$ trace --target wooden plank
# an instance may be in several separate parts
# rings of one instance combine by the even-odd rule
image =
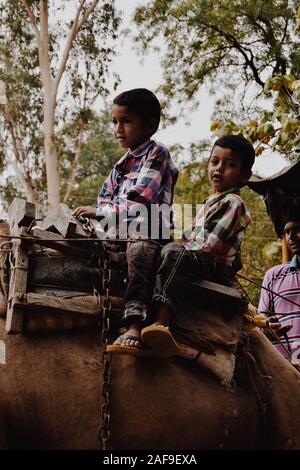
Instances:
[[[48,296],[52,296],[62,298],[64,299],[77,297],[81,296],[85,297],[89,295],[92,290],[87,291],[70,289],[70,288],[53,285],[35,284],[31,282],[31,275],[32,273],[30,268],[30,273],[28,287],[28,292],[36,293],[41,295]]]
[[[178,285],[183,284],[189,295],[195,298],[196,303],[199,299],[200,304],[204,304],[208,307],[209,306],[213,309],[223,308],[224,312],[229,310],[236,309],[237,311],[244,310],[245,306],[245,301],[240,291],[236,288],[219,284],[214,282],[205,280],[197,281],[189,281],[181,279]]]
[[[23,317],[22,312],[15,310],[16,299],[17,295],[24,295],[27,286],[28,264],[28,249],[22,245],[21,240],[13,241],[13,247],[12,252],[14,261],[14,265],[11,272],[9,288],[8,304],[5,329],[9,333],[18,333],[22,331],[23,323]]]
[[[61,235],[65,238],[73,238],[75,235],[77,223],[70,210],[66,204],[59,204],[55,210],[48,214],[41,224],[42,229],[53,232],[55,232]]]
[[[35,220],[36,216],[36,205],[25,200],[20,198],[15,198],[9,207],[8,211],[8,215],[10,230],[11,235],[17,235],[18,228],[22,226],[29,227],[31,223]]]
[[[59,234],[44,230],[39,227],[33,227],[30,232],[33,237],[37,239],[36,241],[39,245],[54,249],[61,252],[74,256],[78,256],[85,260],[89,258],[90,252],[90,248],[91,244],[88,242],[70,242],[64,241],[63,237]]]
[[[96,316],[99,311],[99,307],[95,301],[94,303],[90,302],[85,303],[71,300],[69,299],[62,299],[57,297],[53,297],[32,293],[31,293],[17,295],[15,299],[15,304],[18,309],[38,311],[42,314],[45,312],[69,312],[76,315],[89,316]]]
[[[34,293],[18,294],[14,300],[16,308],[24,310],[37,311],[43,314],[43,312],[49,312],[62,313],[67,312],[76,315],[85,317],[86,316],[97,316],[99,313],[99,306],[96,297],[92,296],[84,297],[75,300],[71,299],[65,299],[47,296]],[[123,299],[116,297],[111,297],[112,305],[113,309],[119,310],[123,307],[124,303]]]
[[[46,231],[40,227],[38,226],[34,226],[30,231],[31,236],[38,238],[44,238],[50,240],[48,241],[55,240],[63,240],[63,237],[59,234],[54,233],[50,231]]]
[[[8,257],[9,254],[7,250],[11,247],[9,246],[10,240],[11,239],[7,238],[0,239],[1,244],[0,259],[0,316],[4,317],[6,316],[8,295],[9,285],[9,280]],[[9,237],[10,233],[9,228],[9,224],[5,222],[0,220],[0,235],[4,236]]]
[[[210,281],[204,280],[200,280],[202,281],[196,281],[188,282],[188,284],[196,288],[204,290],[211,292],[215,295],[224,296],[227,298],[231,298],[234,300],[242,300],[242,296],[240,291],[236,288],[220,284]]]
[[[97,302],[95,296],[79,296],[71,299],[75,302],[76,301],[81,307],[81,312],[74,315],[72,311],[66,310],[44,309],[33,309],[28,307],[23,310],[26,311],[26,321],[24,326],[25,332],[46,332],[70,330],[76,328],[81,328],[93,325],[97,328],[96,324],[98,321],[98,314],[94,315],[83,315],[87,304],[94,304]],[[111,297],[113,307],[111,313],[111,318],[112,324],[116,328],[119,326],[122,316],[124,304],[124,299],[117,297]]]
[[[45,312],[41,315],[37,311],[28,313],[26,318],[26,322],[24,328],[26,332],[34,333],[45,332],[53,332],[70,330],[76,328],[81,328],[93,325],[94,324],[96,328],[97,318],[95,317],[87,316],[83,317],[79,316],[73,316],[69,313],[62,313],[56,314]]]

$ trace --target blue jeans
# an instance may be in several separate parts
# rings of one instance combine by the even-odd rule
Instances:
[[[147,306],[150,304],[154,289],[156,273],[159,261],[159,255],[162,247],[159,243],[149,240],[144,241],[136,240],[137,241],[128,242],[126,252],[128,281],[125,293],[125,311],[123,317],[123,322],[128,324],[128,322],[136,320],[146,321],[147,316]]]
[[[228,285],[232,285],[234,274],[229,267],[222,263],[217,262],[212,258],[207,256],[200,250],[187,250],[183,244],[171,242],[162,248],[160,258],[160,264],[157,272],[153,298],[153,301],[166,304],[175,315],[178,303],[181,301],[184,293],[184,283],[190,279],[204,279]],[[179,280],[183,281],[179,287],[178,282]]]

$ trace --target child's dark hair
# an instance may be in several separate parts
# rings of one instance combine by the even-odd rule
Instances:
[[[138,88],[123,92],[113,99],[113,104],[121,106],[126,106],[129,110],[131,112],[140,116],[143,121],[146,122],[152,119],[155,119],[156,125],[155,133],[157,129],[160,121],[160,115],[161,109],[160,104],[156,96],[150,91],[146,89],[142,88]]]
[[[214,146],[219,146],[224,148],[228,148],[235,152],[235,153],[240,159],[242,163],[242,168],[246,171],[251,169],[254,163],[255,157],[255,153],[254,149],[252,145],[246,138],[241,135],[225,135],[217,140],[214,144]]]

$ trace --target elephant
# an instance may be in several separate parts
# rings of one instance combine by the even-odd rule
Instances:
[[[152,357],[114,356],[111,365],[111,406],[110,427],[113,449],[123,450],[236,449],[300,449],[300,373],[281,356],[262,333],[256,331],[247,335],[250,350],[239,353],[234,381],[232,388],[223,387],[211,373],[199,367],[196,363],[177,357],[166,359]],[[5,321],[0,317],[0,338],[5,344],[6,359],[0,365],[1,398],[0,405],[0,447],[11,449],[99,449],[98,428],[101,422],[102,358],[103,347],[100,332],[96,325],[80,329],[60,332],[10,335],[5,332]]]
[[[100,330],[101,314],[97,304],[98,316],[91,319],[77,317],[75,321],[67,316],[55,318],[62,329],[55,331],[27,329],[36,322],[53,328],[53,312],[35,311],[26,316],[27,328],[19,334],[7,334],[5,323],[6,306],[4,295],[0,312],[0,449],[14,449],[89,450],[100,449],[99,426],[104,422],[109,423],[113,450],[150,450],[257,449],[300,449],[300,373],[280,354],[260,331],[241,334],[241,345],[236,352],[237,357],[234,378],[230,385],[224,386],[219,379],[196,362],[179,357],[138,357],[114,354],[110,367],[111,379],[110,394],[110,419],[102,414],[103,388],[103,356],[104,346]],[[196,291],[194,286],[191,293],[183,297],[183,315],[178,315],[178,327],[181,332],[189,331],[189,339],[202,342],[202,346],[209,349],[211,345],[203,341],[203,329],[197,327],[198,318],[206,319],[207,331],[215,343],[224,341],[223,326],[227,323],[227,338],[228,346],[235,338],[235,327],[241,318],[230,301],[225,312],[225,298],[216,296],[216,290],[212,290],[205,304],[202,291]],[[65,289],[82,290],[85,282],[88,290],[99,271],[95,273],[82,263],[76,268],[75,257],[59,259],[56,252],[51,259],[51,251],[31,255],[27,290],[45,299],[54,294],[51,285],[62,286],[61,293],[65,296]],[[114,314],[118,324],[120,317],[123,279],[116,273],[111,274],[112,295],[118,295]],[[110,328],[116,332],[113,315]],[[214,315],[213,304],[218,314]]]

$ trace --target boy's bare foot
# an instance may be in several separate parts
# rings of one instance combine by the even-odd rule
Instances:
[[[109,352],[113,354],[125,354],[144,357],[156,357],[157,353],[149,348],[145,347],[142,343],[141,336],[141,329],[139,323],[138,325],[134,324],[129,327],[128,331],[118,337],[112,345],[108,345],[106,349],[108,353]]]
[[[116,339],[113,344],[124,346],[128,346],[138,348],[142,348],[141,335],[141,329],[136,325],[131,325],[127,331]]]

